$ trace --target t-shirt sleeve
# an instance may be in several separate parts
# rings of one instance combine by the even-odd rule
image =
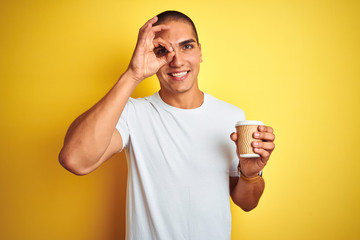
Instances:
[[[129,113],[129,109],[130,99],[125,106],[123,111],[120,117],[116,126],[116,128],[119,132],[121,136],[123,144],[121,151],[128,145],[129,139],[129,132],[128,123]]]
[[[229,176],[234,177],[239,177],[238,167],[239,161],[239,159],[236,153],[234,153],[234,156],[230,166],[229,172]],[[239,109],[237,110],[239,110],[237,114],[237,121],[241,121],[245,120],[245,114],[243,110]],[[234,122],[234,127],[236,123],[237,122]]]
[[[229,174],[230,177],[239,177],[238,169],[239,159],[236,157],[234,157],[230,167]]]

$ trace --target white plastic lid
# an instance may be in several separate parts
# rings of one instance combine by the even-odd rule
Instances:
[[[248,125],[264,125],[262,121],[248,120],[244,120],[246,121],[238,121],[235,126],[235,127],[239,126]]]

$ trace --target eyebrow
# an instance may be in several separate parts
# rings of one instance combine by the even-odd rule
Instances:
[[[185,45],[189,43],[192,43],[197,42],[193,39],[190,39],[183,41],[178,44],[180,46],[181,46]]]

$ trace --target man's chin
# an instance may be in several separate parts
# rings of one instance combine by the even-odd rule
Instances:
[[[191,87],[187,86],[181,86],[181,84],[173,84],[166,86],[165,86],[161,84],[161,91],[170,93],[175,94],[185,93],[191,90]]]
[[[176,89],[168,89],[164,91],[171,93],[172,94],[180,94],[184,93],[189,92],[190,89],[180,89],[174,88]]]

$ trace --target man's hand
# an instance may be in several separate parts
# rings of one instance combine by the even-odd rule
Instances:
[[[244,158],[240,157],[238,149],[238,143],[237,145],[238,138],[237,133],[233,132],[230,137],[235,142],[237,154],[239,158],[239,162],[241,171],[246,177],[256,177],[260,171],[264,168],[268,161],[271,154],[275,147],[274,140],[275,140],[275,136],[273,132],[273,128],[266,126],[260,125],[258,128],[258,132],[254,132],[253,136],[254,138],[263,141],[252,141],[252,145],[254,149],[254,152],[261,156],[257,158]]]
[[[131,61],[127,70],[134,79],[139,82],[153,75],[164,65],[169,62],[171,62],[175,54],[170,44],[166,42],[160,38],[155,38],[156,33],[161,31],[165,31],[170,28],[166,25],[162,25],[153,26],[153,24],[157,22],[158,19],[156,15],[155,17],[151,19],[140,29],[136,46],[135,50],[132,57]],[[161,56],[157,56],[153,50],[158,47],[166,48],[166,54],[162,54]]]

